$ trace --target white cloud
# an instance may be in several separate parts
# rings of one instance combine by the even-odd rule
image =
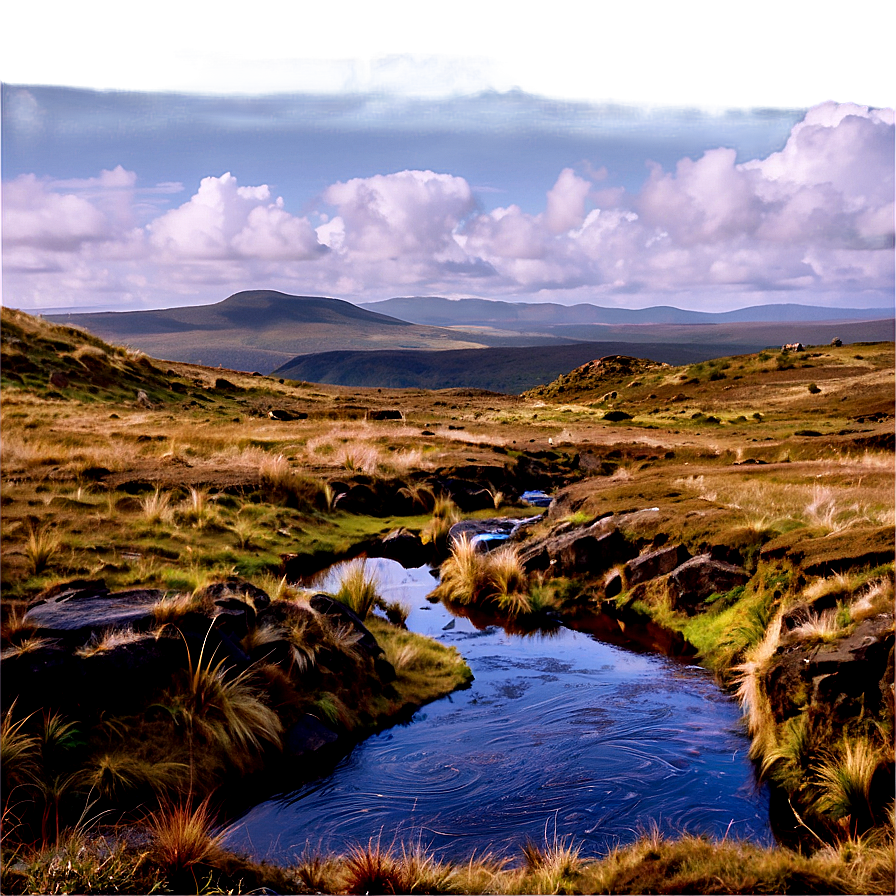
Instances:
[[[54,181],[25,175],[3,185],[4,270],[8,296],[41,304],[75,303],[97,290],[134,295],[206,296],[209,302],[237,289],[261,286],[363,299],[406,293],[526,295],[565,301],[609,301],[624,293],[633,304],[639,295],[666,302],[705,291],[721,304],[737,302],[736,297],[789,289],[791,301],[813,301],[820,294],[845,296],[893,289],[894,128],[892,111],[825,104],[809,111],[779,153],[739,164],[732,149],[714,148],[697,159],[682,158],[671,171],[655,165],[639,194],[594,186],[608,174],[601,169],[563,169],[545,196],[543,212],[532,214],[511,203],[487,212],[477,207],[475,191],[464,178],[447,173],[408,170],[333,183],[316,198],[294,197],[308,212],[295,216],[267,185],[241,186],[231,173],[203,178],[196,193],[178,207],[163,212],[147,204],[145,193],[162,203],[179,184],[140,188],[135,174],[120,167],[85,180]],[[133,223],[148,211],[153,218],[143,226]]]
[[[201,181],[198,191],[183,205],[166,213],[148,225],[151,245],[167,260],[219,260],[237,257],[273,260],[297,260],[315,257],[322,249],[308,219],[295,217],[284,211],[282,197],[272,201],[269,186],[241,187],[234,176],[228,172],[219,177],[206,177]]]

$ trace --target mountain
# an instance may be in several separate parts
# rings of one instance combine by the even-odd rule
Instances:
[[[216,304],[159,310],[46,315],[50,321],[81,327],[107,341],[131,345],[155,357],[267,373],[299,354],[329,349],[458,349],[521,342],[508,333],[480,337],[405,321],[331,298],[289,295],[271,290],[256,290],[237,293]],[[541,337],[539,341],[556,341],[556,337]]]
[[[412,387],[435,389],[461,387],[479,388],[498,392],[517,393],[551,381],[560,375],[591,360],[611,355],[629,355],[636,351],[639,357],[677,365],[709,360],[720,355],[719,345],[638,344],[636,349],[627,342],[591,342],[560,345],[492,348],[443,351],[339,351],[300,356],[274,371],[274,375],[294,380],[355,387],[406,388]],[[763,345],[728,345],[724,346],[723,354],[743,354],[759,350]]]
[[[520,328],[535,328],[540,331],[558,326],[584,324],[620,325],[737,323],[754,322],[795,322],[880,319],[893,318],[893,308],[854,309],[792,304],[776,304],[748,307],[732,311],[716,313],[684,310],[669,306],[658,306],[642,309],[611,308],[585,303],[569,306],[552,303],[518,303],[494,300],[472,299],[452,300],[440,297],[399,297],[373,303],[360,303],[359,307],[417,323],[448,327],[468,325],[515,329]]]

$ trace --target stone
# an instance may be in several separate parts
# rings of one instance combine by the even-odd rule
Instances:
[[[690,559],[690,554],[683,545],[674,545],[649,552],[641,555],[627,562],[624,568],[624,575],[629,587],[654,579],[667,574]]]
[[[138,390],[136,396],[136,403],[138,407],[145,409],[152,409],[153,405],[150,401],[147,393],[142,390]]]
[[[67,376],[60,371],[54,371],[49,378],[49,385],[58,389],[66,389],[69,385],[69,380]]]
[[[540,571],[558,575],[579,575],[598,576],[617,564],[631,559],[637,551],[614,525],[612,518],[608,517],[585,526],[579,526],[524,543],[519,552],[520,559],[527,573]]]
[[[268,417],[273,420],[281,422],[286,422],[307,419],[308,414],[304,412],[294,412],[281,408],[274,408],[269,410]]]
[[[163,597],[163,592],[155,589],[139,589],[110,594],[102,583],[78,581],[60,587],[56,593],[49,592],[28,610],[24,618],[25,623],[34,626],[38,633],[85,644],[92,634],[111,628],[129,627],[138,630],[149,629],[154,623],[152,608]]]
[[[707,553],[697,556],[680,565],[669,574],[667,580],[667,590],[673,609],[682,610],[692,616],[704,600],[714,593],[724,593],[740,585],[745,585],[749,578],[747,572],[740,567],[712,558],[711,554]]]
[[[214,603],[227,598],[236,598],[244,601],[248,599],[256,611],[264,610],[270,605],[271,599],[265,591],[246,580],[236,576],[231,576],[223,581],[210,584],[200,592],[200,597],[205,597]]]
[[[404,415],[400,409],[380,409],[378,410],[372,410],[368,411],[366,416],[368,420],[382,421],[389,420],[404,420]]]
[[[416,568],[425,564],[429,559],[430,550],[423,543],[419,535],[402,527],[393,530],[381,538],[375,541],[368,547],[367,555],[371,557],[381,557],[398,561],[404,568]]]

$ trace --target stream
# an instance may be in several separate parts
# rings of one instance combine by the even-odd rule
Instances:
[[[632,841],[655,824],[665,835],[685,831],[771,843],[767,791],[756,786],[737,703],[720,689],[706,670],[655,654],[632,652],[562,627],[552,634],[510,635],[497,625],[478,630],[470,621],[424,599],[435,583],[427,568],[407,569],[390,560],[367,560],[376,571],[384,598],[401,600],[411,609],[407,627],[457,647],[476,676],[472,687],[421,708],[407,725],[393,727],[359,744],[328,776],[258,804],[224,832],[226,846],[285,865],[308,851],[345,852],[353,845],[379,839],[383,846],[420,841],[442,858],[461,860],[487,852],[514,858],[526,841],[570,837],[590,856]]]

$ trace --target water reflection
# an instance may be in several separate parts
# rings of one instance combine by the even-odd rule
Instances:
[[[330,775],[296,791],[258,805],[227,832],[227,843],[259,857],[288,862],[309,847],[342,852],[354,844],[378,837],[385,843],[420,839],[443,856],[461,859],[486,850],[515,856],[526,839],[542,840],[547,821],[559,836],[572,836],[593,854],[619,842],[628,842],[655,823],[666,834],[685,830],[771,842],[766,792],[756,789],[736,706],[703,669],[658,656],[631,652],[564,628],[520,636],[467,616],[456,616],[424,599],[435,583],[427,570],[405,570],[390,561],[368,561],[379,574],[381,591],[388,600],[401,599],[410,609],[408,627],[458,647],[476,676],[472,687],[421,709],[409,725],[392,728],[358,746]]]

